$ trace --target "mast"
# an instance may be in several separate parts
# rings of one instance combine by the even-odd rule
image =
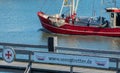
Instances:
[[[94,18],[95,14],[95,0],[93,0],[92,11],[92,15]]]
[[[79,0],[71,0],[71,15],[72,15],[77,12],[77,11]]]
[[[78,5],[79,0],[63,0],[62,6],[59,14],[61,15],[62,13],[64,8],[67,7],[70,9],[69,15],[71,16],[72,15],[75,13],[76,13]]]
[[[69,15],[73,15],[75,11],[75,2],[74,1],[76,0],[71,0],[71,14]]]
[[[102,20],[103,22],[102,16],[102,12],[103,14],[102,8],[104,1],[105,0],[101,0],[100,9],[100,21],[101,25],[103,23]]]
[[[116,0],[113,0],[114,6],[115,8],[116,6]]]
[[[78,6],[79,0],[76,1],[75,13],[76,13]]]
[[[63,1],[61,9],[59,15],[62,15],[62,11],[65,3],[65,1]]]

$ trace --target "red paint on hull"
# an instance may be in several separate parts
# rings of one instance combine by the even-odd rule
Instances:
[[[58,27],[51,25],[48,19],[43,17],[43,16],[40,15],[43,14],[44,16],[44,13],[40,12],[38,12],[38,16],[40,20],[43,27],[48,30],[54,33],[64,34],[79,35],[93,35],[106,36],[110,36],[119,37],[120,35],[120,28],[105,28],[95,27],[81,26],[75,25],[65,24],[62,26]]]

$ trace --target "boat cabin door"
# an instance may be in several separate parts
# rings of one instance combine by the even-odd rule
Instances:
[[[120,26],[120,13],[115,13],[117,14],[116,17],[116,26]]]

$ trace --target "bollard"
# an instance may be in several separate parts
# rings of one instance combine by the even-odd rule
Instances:
[[[70,73],[73,73],[73,66],[70,66]]]
[[[48,37],[48,52],[55,52],[56,51],[55,48],[57,45],[57,37]]]

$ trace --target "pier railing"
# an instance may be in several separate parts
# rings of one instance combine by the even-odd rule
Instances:
[[[72,73],[74,72],[73,69],[74,66],[81,67],[86,67],[102,69],[111,70],[116,70],[116,73],[119,73],[120,69],[120,51],[113,51],[97,50],[83,49],[77,48],[73,48],[59,47],[55,45],[56,43],[54,42],[54,38],[50,38],[48,39],[48,43],[47,47],[46,45],[35,45],[23,44],[7,43],[0,42],[0,52],[1,54],[0,59],[3,60],[3,58],[2,54],[4,49],[6,49],[3,47],[7,47],[12,48],[14,49],[16,54],[15,54],[16,56],[15,61],[20,62],[28,62],[28,65],[25,70],[24,73],[30,73],[31,69],[32,63],[39,63],[48,64],[63,65],[70,66],[70,72]],[[44,48],[48,49],[48,52],[35,51],[20,49],[15,49],[19,47],[23,48],[27,47],[25,48],[40,48],[38,49]],[[93,66],[95,65],[91,63],[96,63],[96,66]],[[0,67],[4,67],[4,65],[0,65]],[[44,60],[45,58],[50,59],[48,60]],[[21,57],[20,55],[24,56],[26,57]],[[90,66],[87,66],[87,64],[90,64]],[[83,63],[85,64],[82,64]]]

